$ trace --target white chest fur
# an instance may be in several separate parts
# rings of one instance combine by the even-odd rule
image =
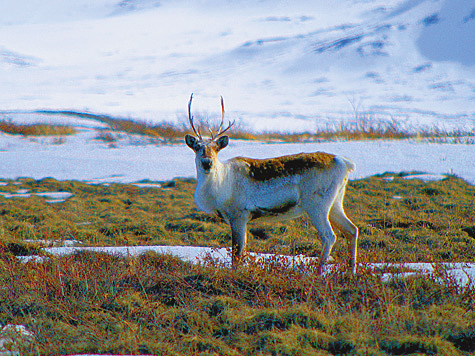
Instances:
[[[198,181],[194,196],[195,202],[200,209],[208,213],[212,213],[218,210],[222,210],[224,202],[229,199],[229,188],[233,183],[227,182],[228,178],[226,167],[223,165],[218,163],[214,170],[208,174],[200,173],[198,175]]]

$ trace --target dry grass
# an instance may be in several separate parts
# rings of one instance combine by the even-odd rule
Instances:
[[[253,264],[233,270],[217,268],[212,265],[189,265],[169,256],[162,256],[150,253],[134,258],[123,258],[93,253],[79,253],[71,256],[48,259],[44,262],[23,264],[11,258],[3,258],[0,277],[4,288],[1,293],[0,316],[2,322],[21,323],[35,334],[35,342],[23,345],[26,354],[54,355],[76,353],[115,353],[245,355],[329,355],[346,354],[357,355],[414,354],[459,355],[474,351],[475,332],[473,302],[474,290],[445,287],[428,277],[407,278],[403,281],[384,283],[379,276],[363,269],[354,280],[336,272],[323,278],[302,270],[281,269],[272,264]]]
[[[0,120],[0,130],[6,133],[15,135],[32,136],[59,136],[72,135],[78,132],[72,127],[64,125],[38,124],[33,124],[25,125],[13,123],[11,120]]]
[[[237,124],[229,131],[229,135],[235,139],[250,140],[256,140],[268,142],[298,142],[340,140],[363,140],[386,139],[406,139],[410,138],[440,143],[461,143],[474,144],[475,133],[462,131],[451,132],[442,130],[436,128],[415,130],[403,128],[401,124],[393,120],[386,120],[355,114],[355,119],[315,130],[314,132],[286,133],[269,131],[265,132],[257,132]],[[69,111],[59,112],[41,112],[49,114],[61,114],[97,120],[107,124],[110,132],[119,132],[142,135],[151,138],[153,142],[181,142],[185,133],[190,133],[190,129],[186,119],[182,119],[180,123],[164,122],[155,124],[128,118],[117,118],[109,116]],[[206,128],[213,125],[207,117],[197,114],[195,118],[197,125],[203,127],[202,131],[204,134],[208,132]]]
[[[331,128],[317,130],[315,137],[322,139],[364,140],[385,139],[399,139],[412,138],[418,136],[432,135],[428,132],[413,132],[402,129],[396,121],[386,121],[376,120],[372,118],[359,118],[354,121],[340,124],[339,126]]]
[[[57,191],[67,191],[75,195],[60,205],[48,204],[43,198],[34,196],[28,199],[5,199],[0,196],[1,236],[5,240],[39,239],[52,240],[72,237],[90,245],[159,244],[176,245],[183,244],[221,247],[230,246],[230,236],[228,226],[217,218],[197,211],[193,199],[195,181],[181,179],[162,183],[163,188],[141,188],[131,185],[113,184],[109,186],[91,185],[73,181],[62,182],[51,179],[38,180],[24,179],[21,185],[10,185],[2,187],[2,191],[14,192],[19,189],[26,189],[32,192]],[[475,188],[457,177],[450,177],[442,181],[426,183],[419,180],[404,179],[404,174],[385,175],[349,182],[345,204],[349,216],[360,228],[360,250],[369,262],[398,261],[421,261],[434,262],[458,260],[471,261],[475,259],[475,243],[469,232],[475,224]],[[319,255],[320,243],[309,220],[303,217],[284,223],[250,223],[249,248],[259,252],[271,252],[288,254],[299,253],[315,256]],[[334,254],[345,259],[346,247],[343,243],[336,243]]]
[[[154,124],[136,121],[131,119],[102,118],[99,120],[107,123],[112,130],[132,134],[137,134],[167,141],[171,141],[182,140],[187,131],[174,124],[165,122],[164,123]]]
[[[22,345],[25,354],[54,355],[76,353],[121,353],[233,355],[390,355],[413,354],[467,355],[475,351],[475,289],[458,287],[439,267],[438,274],[444,281],[421,275],[384,282],[380,272],[362,267],[355,278],[349,278],[344,271],[331,273],[324,278],[312,274],[312,266],[293,269],[282,268],[277,259],[266,262],[249,260],[247,265],[234,269],[222,268],[218,262],[211,259],[201,265],[190,265],[170,256],[162,256],[152,253],[130,258],[83,252],[64,257],[47,257],[44,262],[21,263],[13,256],[38,253],[40,244],[25,244],[26,239],[55,240],[74,238],[88,245],[182,244],[189,245],[230,246],[229,228],[217,218],[197,211],[193,202],[194,180],[176,180],[164,183],[162,188],[140,188],[131,185],[113,184],[109,186],[89,185],[73,181],[60,182],[52,179],[37,180],[25,179],[18,185],[10,184],[1,188],[5,191],[28,189],[33,192],[50,191],[66,191],[76,194],[64,203],[48,205],[43,198],[36,196],[26,199],[0,199],[0,324],[25,324],[35,335],[34,343]],[[361,262],[446,261],[473,261],[475,257],[475,188],[455,177],[432,183],[404,179],[402,175],[394,175],[394,179],[375,177],[350,182],[346,202],[348,213],[361,229],[360,252]],[[250,225],[249,249],[257,251],[318,255],[321,246],[308,220],[300,218],[289,223]],[[337,244],[333,255],[338,263],[347,259],[344,239]]]
[[[71,111],[43,111],[40,113],[55,115],[59,114],[64,115],[69,115],[75,117],[91,119],[99,121],[107,124],[110,132],[120,132],[130,134],[135,134],[147,136],[157,141],[173,142],[182,141],[183,137],[187,132],[181,125],[169,122],[153,123],[127,118],[121,118],[104,115],[100,115]]]

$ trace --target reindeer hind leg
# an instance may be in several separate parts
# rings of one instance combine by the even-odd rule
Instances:
[[[321,273],[323,267],[328,260],[332,249],[336,241],[336,236],[329,221],[328,217],[328,213],[324,213],[320,211],[314,211],[310,212],[307,212],[314,226],[317,230],[321,238],[323,245],[319,264],[318,273]]]
[[[351,256],[350,264],[350,268],[353,274],[356,273],[357,255],[358,231],[357,227],[346,215],[344,211],[343,204],[343,200],[345,192],[346,184],[340,188],[340,189],[333,205],[330,211],[330,221],[332,225],[342,233],[349,242],[348,246],[349,252]]]

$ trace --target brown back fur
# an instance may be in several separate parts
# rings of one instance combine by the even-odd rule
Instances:
[[[323,169],[327,169],[334,165],[334,155],[321,152],[316,152],[314,153],[303,153],[285,156],[269,159],[254,159],[242,157],[236,157],[236,159],[246,163],[250,177],[258,181],[263,181],[302,173],[312,168]]]

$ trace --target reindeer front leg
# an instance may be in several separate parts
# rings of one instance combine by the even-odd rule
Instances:
[[[240,216],[230,220],[230,224],[232,236],[232,263],[233,267],[237,266],[240,262],[242,257],[243,251],[245,247],[247,238],[246,236],[247,232],[247,228],[248,216]]]

